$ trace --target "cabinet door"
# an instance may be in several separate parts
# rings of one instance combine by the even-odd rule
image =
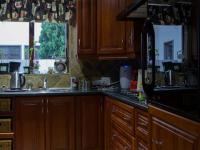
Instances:
[[[44,130],[45,123],[44,122],[44,108],[43,106],[44,100],[43,100],[39,97],[29,97],[23,98],[25,97],[20,97],[15,99],[16,103],[16,150],[43,150],[45,149]]]
[[[126,25],[125,27],[125,22],[119,21],[116,20],[116,17],[122,9],[124,9],[126,5],[126,1],[124,0],[98,0],[97,9],[97,39],[98,43],[97,44],[98,54],[121,54],[126,52],[125,47],[125,40],[126,34],[125,36],[125,31]]]
[[[96,0],[78,0],[77,3],[77,12],[78,30],[78,51],[79,57],[81,57],[85,55],[88,56],[91,54],[96,54],[96,21],[97,23],[96,17],[97,13],[96,12]]]
[[[77,137],[76,146],[76,150],[102,150],[103,148],[103,113],[101,101],[102,101],[100,96],[77,96],[76,99],[76,139]]]
[[[74,150],[75,143],[74,142],[74,132],[75,130],[74,125],[75,127],[74,120],[74,112],[75,114],[74,107],[74,97],[72,96],[68,97],[67,96],[63,97],[48,97],[46,100],[46,117],[46,128],[47,150]]]
[[[197,137],[194,136],[188,133],[173,126],[165,122],[164,122],[157,118],[153,117],[152,118],[152,150],[195,150],[199,149],[197,147],[198,141]]]
[[[104,103],[104,136],[105,146],[105,150],[109,150],[111,149],[110,146],[111,128],[111,116],[112,106],[111,99],[110,99],[107,97],[106,96]]]
[[[124,131],[118,126],[113,122],[111,124],[111,136],[110,143],[111,147],[110,150],[134,150],[134,137],[133,137]]]

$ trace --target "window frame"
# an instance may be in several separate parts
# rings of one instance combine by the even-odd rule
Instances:
[[[33,22],[29,22],[29,70],[30,68],[29,73],[31,74],[35,74],[33,73],[34,63],[35,50],[34,43],[34,33],[35,33],[34,31],[35,21],[31,21]],[[66,73],[70,72],[69,71],[69,25],[67,25],[66,28],[67,32],[66,33],[66,50],[65,48],[66,55],[65,53],[66,57],[65,64],[67,68],[67,72]],[[32,53],[32,54],[30,57],[30,53]],[[32,48],[32,52],[31,51]]]

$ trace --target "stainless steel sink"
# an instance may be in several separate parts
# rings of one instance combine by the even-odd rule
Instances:
[[[72,89],[68,87],[66,88],[41,88],[35,89],[31,89],[30,92],[39,92],[44,93],[47,92],[45,93],[52,92],[67,92],[71,90]]]

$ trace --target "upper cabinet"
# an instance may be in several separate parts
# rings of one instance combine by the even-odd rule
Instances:
[[[97,10],[98,10],[97,15],[97,39],[98,43],[97,50],[98,54],[121,54],[125,53],[125,47],[126,49],[125,42],[126,38],[125,40],[126,35],[125,33],[126,29],[125,22],[117,21],[116,18],[117,14],[119,14],[120,10],[122,10],[125,6],[126,5],[125,0],[100,0],[98,1]]]
[[[78,16],[77,14],[78,20],[78,52],[79,58],[97,58],[101,59],[126,58],[135,58],[140,48],[140,41],[137,40],[140,39],[140,31],[141,25],[137,26],[141,22],[134,22],[130,21],[130,22],[119,21],[115,18],[120,12],[122,10],[132,1],[128,0],[98,0],[100,1],[94,0],[78,0],[77,6]],[[137,30],[134,29],[137,27]]]
[[[78,24],[78,53],[80,57],[88,56],[92,55],[96,55],[96,9],[97,3],[96,5],[96,0],[78,0],[77,3],[77,10],[78,14],[77,18]]]

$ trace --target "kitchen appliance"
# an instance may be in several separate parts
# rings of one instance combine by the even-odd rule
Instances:
[[[131,78],[132,67],[128,65],[122,65],[120,68],[120,86],[122,90],[129,90],[130,86]]]
[[[17,89],[21,89],[25,84],[25,76],[24,75],[19,73],[18,71],[13,71],[15,72],[11,73],[10,85],[10,89],[14,89],[12,90]]]

